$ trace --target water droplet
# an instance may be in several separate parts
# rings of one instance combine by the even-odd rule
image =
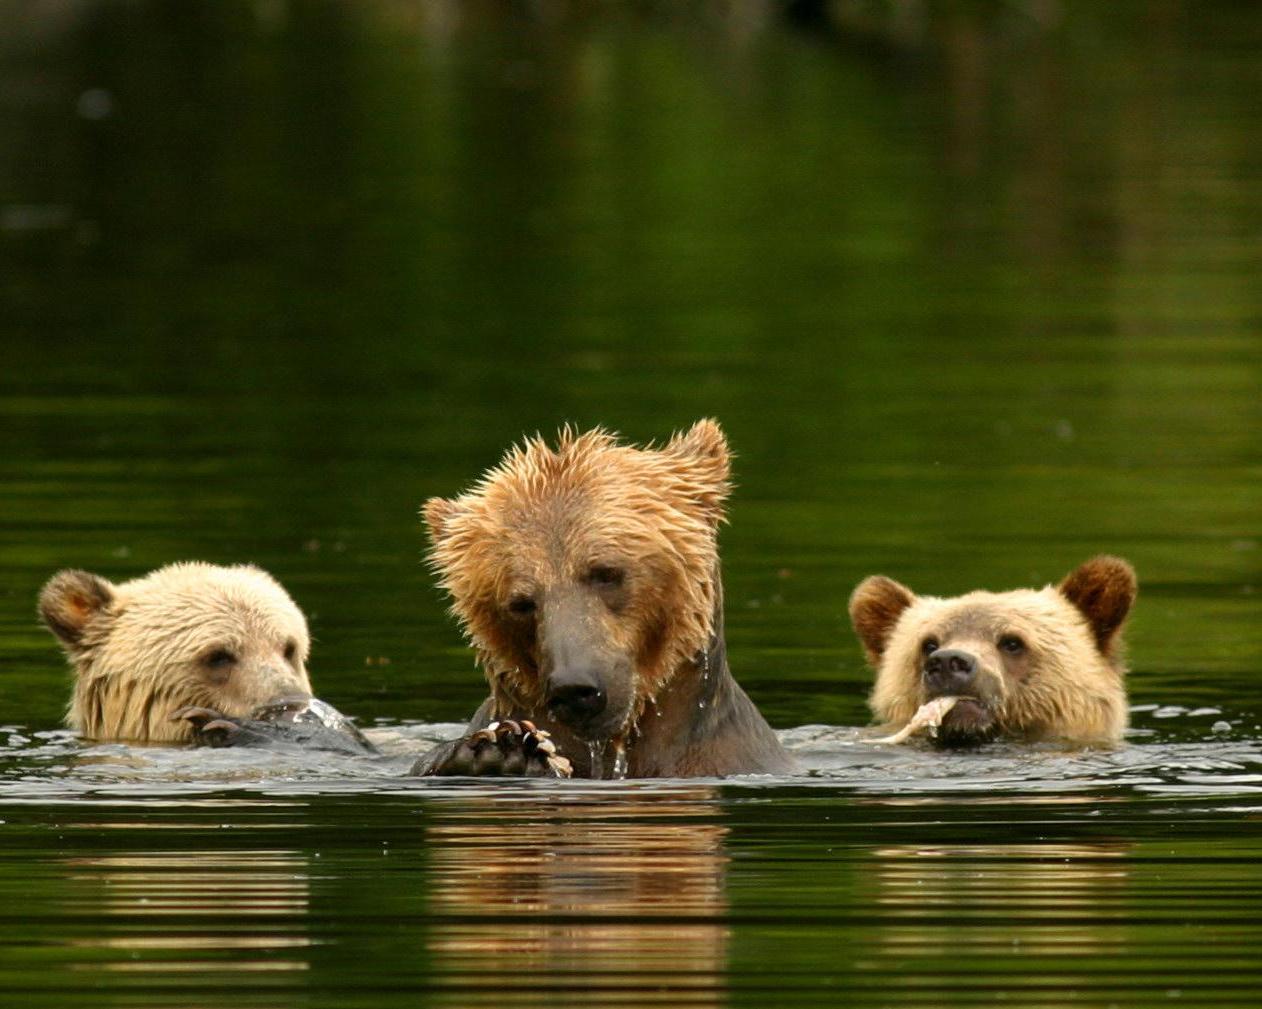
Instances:
[[[615,744],[614,758],[612,772],[612,777],[617,780],[625,779],[628,769],[628,760],[625,747],[621,742]]]
[[[588,744],[591,778],[596,779],[603,779],[604,775],[603,758],[603,744],[593,741],[589,741]]]

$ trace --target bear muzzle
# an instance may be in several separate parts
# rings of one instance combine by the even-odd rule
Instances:
[[[618,688],[629,677],[617,675],[617,670],[603,671],[591,665],[557,667],[547,676],[545,686],[545,703],[549,717],[568,728],[581,738],[594,741],[608,739],[622,728],[629,714],[629,692]]]
[[[979,665],[977,657],[962,649],[938,649],[928,656],[923,667],[922,676],[930,698],[941,696],[963,696],[971,694]]]
[[[956,648],[943,648],[932,652],[925,660],[921,674],[927,700],[947,696],[959,698],[957,702],[944,717],[935,737],[939,744],[948,746],[975,745],[993,738],[998,728],[997,711],[1003,692],[990,673],[985,670],[977,656],[967,650]]]
[[[550,677],[546,701],[549,714],[554,718],[576,728],[593,722],[606,710],[608,700],[606,691],[599,686],[597,677],[587,672],[561,674],[563,675]]]
[[[549,718],[586,741],[604,741],[621,730],[630,716],[636,672],[626,649],[617,638],[617,628],[608,617],[604,603],[585,590],[568,589],[545,599],[539,611],[539,641],[538,664],[540,693]]]
[[[311,700],[313,696],[309,680],[304,676],[298,676],[292,671],[264,663],[255,667],[252,676],[244,678],[251,688],[243,699],[248,709],[241,714],[247,714],[254,709],[275,705],[287,705]]]

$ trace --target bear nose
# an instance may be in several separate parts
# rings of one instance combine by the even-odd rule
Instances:
[[[287,669],[279,669],[271,665],[262,665],[257,672],[257,680],[261,685],[269,703],[277,703],[295,698],[310,699],[312,695],[309,686]]]
[[[947,695],[959,695],[967,692],[973,682],[977,669],[977,661],[973,655],[960,649],[939,649],[931,654],[925,661],[923,675],[930,692],[936,696]]]
[[[574,727],[579,727],[593,720],[604,711],[607,701],[606,693],[597,684],[593,676],[580,674],[576,676],[555,676],[551,679],[547,695],[547,705],[550,716]]]

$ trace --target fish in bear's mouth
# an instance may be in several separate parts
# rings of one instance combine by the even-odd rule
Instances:
[[[945,712],[933,738],[941,746],[963,746],[974,745],[988,741],[996,734],[997,722],[993,709],[983,700],[972,696],[942,695],[937,700],[953,702]]]
[[[922,730],[926,730],[930,738],[941,746],[962,746],[975,745],[989,740],[996,734],[997,723],[993,710],[981,699],[965,695],[942,694],[926,701],[900,730],[894,734],[873,740],[877,743],[900,743]]]

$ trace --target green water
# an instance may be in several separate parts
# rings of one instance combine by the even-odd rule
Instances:
[[[1262,399],[1262,17],[1247,3],[850,5],[833,27],[793,28],[775,3],[704,7],[365,3],[142,3],[0,3],[0,577],[0,989],[6,1001],[32,1006],[619,1005],[1253,1005],[1262,975]],[[421,560],[420,501],[463,488],[524,432],[603,423],[637,440],[660,438],[706,414],[720,418],[738,455],[730,525],[722,535],[733,671],[776,727],[861,725],[869,676],[844,615],[849,589],[875,571],[935,593],[1046,583],[1100,550],[1124,555],[1139,571],[1142,592],[1129,629],[1135,732],[1117,754],[870,752],[843,729],[788,733],[815,775],[759,782],[470,788],[406,781],[400,763],[80,747],[57,730],[69,677],[33,606],[43,580],[70,565],[122,580],[178,558],[261,563],[283,581],[311,619],[316,688],[337,707],[416,739],[473,711],[483,688]]]

